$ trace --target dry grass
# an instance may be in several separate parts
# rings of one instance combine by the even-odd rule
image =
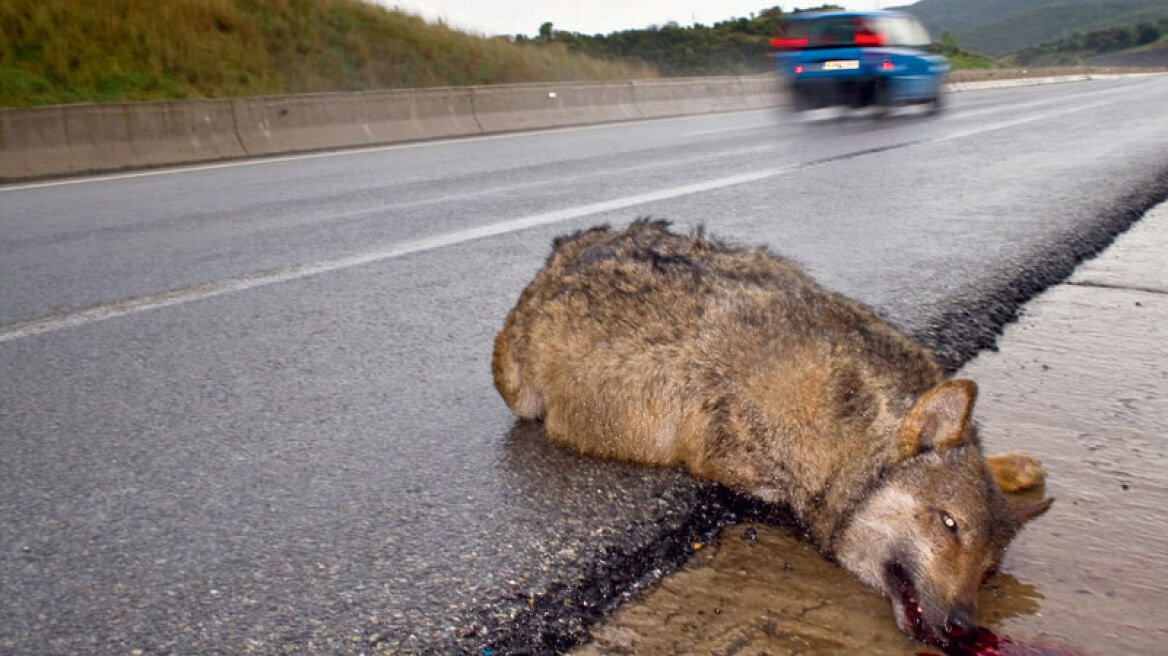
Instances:
[[[0,0],[0,106],[19,106],[73,102],[205,97],[232,97],[267,94],[521,82],[643,78],[657,75],[648,65],[574,55],[558,45],[521,44],[469,35],[414,16],[357,0],[37,0]]]

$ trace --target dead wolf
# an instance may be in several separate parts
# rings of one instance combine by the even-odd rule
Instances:
[[[698,232],[686,237],[669,231],[667,222],[642,220],[619,232],[603,226],[555,239],[552,254],[511,310],[495,342],[492,365],[495,384],[508,406],[522,419],[542,419],[548,437],[588,455],[658,466],[684,464],[692,474],[793,510],[821,551],[891,600],[899,629],[917,639],[943,646],[976,627],[976,593],[1021,525],[1048,509],[1051,499],[1030,504],[1006,499],[997,481],[1014,489],[1038,484],[1044,474],[1036,461],[1021,455],[984,459],[970,415],[977,389],[971,380],[948,380],[932,354],[864,307],[815,283],[799,266],[762,248],[737,248]]]

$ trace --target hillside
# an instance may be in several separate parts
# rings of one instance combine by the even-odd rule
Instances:
[[[1071,36],[1075,33],[1098,31],[1117,26],[1168,19],[1168,3],[1163,0],[976,0],[922,0],[915,4],[899,8],[919,17],[934,35],[949,31],[961,47],[976,52],[993,56],[999,56]]]
[[[1162,20],[1156,23],[1145,23],[1086,33],[1076,33],[1072,36],[1021,50],[1007,58],[1012,64],[1026,66],[1091,65],[1096,66],[1119,65],[1154,66],[1165,64],[1164,54],[1168,49],[1168,20]]]
[[[91,3],[74,0],[0,0],[0,106],[196,97],[229,97],[270,94],[557,80],[629,79],[657,76],[653,67],[639,62],[617,62],[570,52],[561,44],[522,44],[465,34],[414,16],[357,0],[188,0],[178,1],[105,0]]]
[[[1168,68],[1168,39],[1152,45],[1120,52],[1101,55],[1085,58],[1083,63],[1089,66],[1124,66]]]

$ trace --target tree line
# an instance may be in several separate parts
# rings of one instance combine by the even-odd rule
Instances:
[[[683,27],[674,22],[659,26],[592,35],[555,30],[553,23],[543,23],[536,37],[515,36],[516,41],[540,44],[562,43],[570,51],[601,58],[616,59],[636,58],[651,63],[665,76],[688,76],[762,73],[770,70],[769,39],[783,31],[789,15],[806,11],[840,10],[839,6],[827,4],[818,7],[785,13],[776,5],[745,18],[732,18],[709,26],[701,24]]]
[[[1086,33],[1075,33],[1068,37],[1021,50],[1013,57],[1018,64],[1076,64],[1083,57],[1115,52],[1153,43],[1168,36],[1168,20],[1163,19],[1156,22],[1149,22],[1117,27]]]

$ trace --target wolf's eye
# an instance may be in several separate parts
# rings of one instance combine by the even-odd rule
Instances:
[[[942,512],[942,521],[945,526],[951,533],[956,534],[958,531],[958,524],[954,518],[946,512]]]

